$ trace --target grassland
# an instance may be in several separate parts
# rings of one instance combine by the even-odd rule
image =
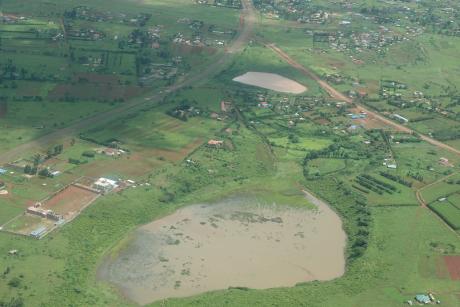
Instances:
[[[83,176],[136,180],[137,185],[101,197],[74,220],[39,240],[0,231],[0,306],[134,306],[108,285],[97,280],[97,269],[103,258],[129,239],[132,230],[190,204],[215,200],[237,193],[252,195],[265,202],[292,205],[305,204],[301,189],[307,189],[328,203],[341,217],[349,240],[345,251],[347,268],[344,276],[333,281],[305,283],[293,287],[262,290],[246,289],[228,289],[185,298],[153,302],[151,306],[399,306],[419,293],[431,291],[447,306],[458,306],[460,285],[446,274],[441,257],[460,254],[459,227],[459,156],[424,142],[415,135],[404,135],[387,128],[370,128],[347,115],[355,110],[328,97],[317,84],[279,60],[263,43],[270,40],[325,79],[334,81],[338,74],[344,81],[335,85],[342,93],[365,88],[369,99],[361,102],[390,113],[397,112],[409,118],[409,125],[418,131],[443,139],[446,131],[454,131],[459,123],[451,115],[459,110],[450,102],[459,76],[454,64],[459,38],[431,31],[385,47],[383,52],[372,49],[350,54],[313,41],[311,31],[337,32],[340,27],[338,17],[324,24],[298,23],[291,17],[271,20],[260,6],[259,26],[250,44],[230,61],[230,65],[216,77],[162,96],[160,103],[78,130],[72,142],[62,141],[64,151],[40,164],[63,173],[55,178],[31,177],[9,167],[0,177],[10,195],[0,197],[0,224],[7,223],[10,230],[27,228],[29,216],[22,214],[27,207]],[[111,1],[109,5],[115,21],[106,16],[108,1],[92,1],[89,11],[105,21],[76,18],[62,26],[58,17],[80,5],[81,1],[27,1],[28,5],[10,0],[0,0],[2,11],[26,16],[26,20],[12,24],[0,24],[2,68],[9,60],[28,70],[17,80],[3,80],[0,89],[8,108],[0,116],[0,152],[89,116],[129,103],[144,91],[157,94],[167,86],[182,81],[184,74],[198,72],[224,52],[224,47],[209,46],[178,48],[167,41],[181,31],[187,39],[196,33],[192,24],[178,19],[202,20],[205,28],[213,24],[224,30],[238,29],[239,10],[197,4],[186,0]],[[287,95],[233,83],[232,78],[249,70],[280,73],[307,86],[309,91],[301,95]],[[417,106],[405,107],[392,104],[380,94],[381,80],[390,78],[407,85],[407,89],[394,89],[408,101],[415,90],[425,92],[420,104],[439,102],[439,111],[448,111],[449,116]],[[146,57],[161,65],[176,60],[178,78],[162,79],[141,87],[137,82],[148,73],[137,71],[136,62]],[[160,28],[159,49],[129,44],[129,35],[135,30],[146,30]],[[103,39],[89,41],[73,38],[53,41],[51,37],[60,33],[64,27],[70,31],[92,29],[103,34]],[[58,87],[78,91],[96,91],[89,83],[96,83],[103,89],[100,100],[59,94]],[[378,25],[353,14],[352,31],[377,31]],[[47,148],[35,148],[16,157],[32,163],[34,154],[46,155]],[[143,13],[151,14],[145,25],[117,19],[115,12],[122,12],[131,19],[143,19]],[[121,148],[127,154],[110,156],[100,153],[88,158],[82,153]],[[204,39],[230,41],[231,37],[203,31]],[[360,3],[360,9],[372,6],[387,8],[383,2],[370,0]],[[342,9],[335,2],[311,1],[330,10]],[[105,96],[115,86],[123,87],[127,95]],[[32,24],[40,29],[38,39],[26,31]],[[220,101],[231,102],[229,110],[221,110]],[[45,80],[29,80],[32,73],[40,77],[50,74]],[[210,139],[222,141],[222,145],[207,145]],[[99,57],[107,61],[105,65],[95,65]],[[457,138],[446,137],[456,147]],[[70,163],[69,159],[82,160],[80,164]],[[407,3],[418,11],[419,4]],[[413,26],[412,21],[404,21],[404,26]],[[71,48],[77,60],[70,60]],[[427,207],[417,197],[419,191]],[[122,39],[128,44],[120,49]],[[386,25],[394,31],[400,27]],[[8,254],[17,249],[17,255]]]

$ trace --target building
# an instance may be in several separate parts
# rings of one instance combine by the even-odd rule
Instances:
[[[431,303],[431,300],[429,296],[424,294],[418,294],[417,296],[416,294],[415,300],[420,303],[423,304],[427,304]]]
[[[271,106],[271,104],[267,103],[269,102],[263,101],[259,103],[258,106],[260,108],[270,108]]]
[[[455,166],[446,158],[442,157],[439,159],[439,163],[445,166],[451,167]]]
[[[48,210],[40,208],[41,207],[36,205],[28,208],[27,208],[26,212],[30,214],[38,216],[42,218],[46,218],[54,221],[58,221],[64,218],[60,215],[56,213],[51,210]]]
[[[47,216],[47,211],[42,209],[39,206],[35,205],[37,206],[28,207],[26,211],[27,213],[38,216],[44,218],[48,217]]]
[[[39,238],[43,235],[44,235],[47,229],[45,226],[40,226],[40,227],[34,230],[30,233],[31,236],[35,238]]]
[[[228,112],[230,111],[232,107],[232,103],[231,102],[221,101],[221,111],[224,112]]]
[[[403,123],[408,123],[409,121],[408,119],[398,114],[393,114],[392,117],[397,120]]]
[[[210,146],[215,147],[221,147],[223,145],[223,141],[217,140],[209,140],[207,144]]]
[[[93,185],[93,187],[103,193],[107,193],[113,190],[118,187],[117,181],[106,178],[100,177]]]

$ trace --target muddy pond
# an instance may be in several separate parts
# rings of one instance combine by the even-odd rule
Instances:
[[[278,74],[261,72],[248,72],[244,74],[233,79],[234,81],[248,85],[250,85],[285,93],[299,94],[304,92],[308,89],[301,84],[293,80],[287,78]]]
[[[293,286],[297,283],[316,280],[329,280],[342,276],[345,268],[344,250],[346,241],[340,218],[325,204],[313,198],[308,200],[317,206],[315,210],[279,205],[259,204],[256,199],[244,196],[229,198],[214,204],[199,204],[185,207],[170,215],[138,228],[116,254],[108,256],[98,270],[98,278],[115,286],[127,298],[142,305],[165,298],[189,296],[213,290],[224,289],[231,287],[246,287],[260,289],[288,286]]]

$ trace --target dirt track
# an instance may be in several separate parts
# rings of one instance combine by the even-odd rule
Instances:
[[[290,65],[315,81],[333,98],[339,100],[349,103],[353,103],[353,100],[335,89],[325,81],[321,79],[314,73],[310,70],[297,62],[293,59],[286,53],[274,44],[266,44],[265,46],[273,50],[277,55],[283,59]],[[383,116],[378,113],[368,109],[362,105],[355,103],[359,111],[365,112],[369,114],[376,119],[384,124],[389,126],[398,131],[409,133],[413,133],[415,131],[403,125],[397,123]],[[436,140],[428,136],[419,134],[421,139],[435,146],[449,151],[458,155],[460,155],[460,150],[454,148],[446,144]]]
[[[83,130],[93,125],[106,123],[126,115],[131,112],[135,112],[144,108],[154,106],[168,94],[188,86],[195,85],[204,82],[224,69],[234,53],[240,52],[246,45],[251,37],[256,19],[254,7],[251,0],[242,0],[243,8],[241,22],[241,27],[236,38],[226,50],[223,56],[203,70],[193,75],[189,75],[185,80],[174,85],[159,93],[156,91],[148,96],[139,97],[108,111],[86,118],[62,129],[50,133],[37,138],[0,154],[0,165],[10,162],[18,158],[25,152],[41,148],[46,147],[74,136]]]

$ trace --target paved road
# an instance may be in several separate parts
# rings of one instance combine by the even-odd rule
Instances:
[[[335,89],[325,81],[319,78],[314,72],[300,64],[293,59],[286,53],[274,44],[265,44],[265,46],[273,50],[278,56],[286,61],[290,65],[299,71],[317,82],[331,97],[351,104],[354,101]],[[399,131],[410,133],[414,132],[420,135],[421,139],[435,146],[449,151],[460,156],[460,150],[425,135],[420,134],[404,125],[394,122],[374,111],[368,109],[362,105],[355,102],[359,110],[367,113],[379,121]]]
[[[237,36],[227,48],[225,53],[216,61],[207,66],[204,70],[189,76],[185,79],[164,90],[163,92],[150,94],[152,96],[146,96],[134,99],[106,112],[100,113],[77,122],[65,128],[58,130],[37,138],[0,154],[0,165],[13,161],[21,157],[23,153],[45,148],[57,142],[61,142],[74,136],[93,125],[107,123],[113,120],[124,116],[129,113],[138,111],[149,106],[154,106],[168,94],[188,86],[195,85],[208,80],[223,70],[232,58],[232,54],[240,52],[248,43],[253,31],[256,20],[255,10],[251,0],[242,0],[243,8],[241,14],[241,25]]]

